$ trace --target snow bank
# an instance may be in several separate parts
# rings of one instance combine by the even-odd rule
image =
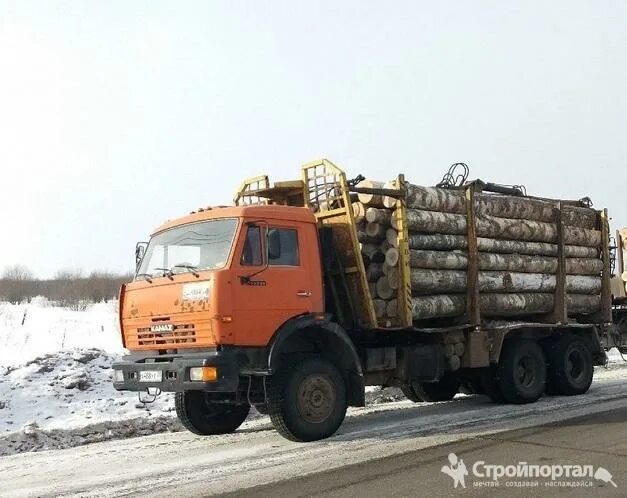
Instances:
[[[45,299],[36,299],[31,304],[13,305],[0,302],[0,455],[29,450],[66,447],[100,440],[161,432],[167,430],[180,430],[180,426],[174,417],[172,394],[164,394],[152,404],[140,404],[135,393],[114,391],[111,383],[112,363],[124,353],[120,338],[117,315],[117,302],[94,304],[83,312],[49,306]]]
[[[13,305],[0,302],[0,366],[13,366],[23,364],[39,356],[58,351],[64,351],[76,348],[98,348],[110,353],[119,354],[123,353],[118,324],[117,311],[117,302],[101,303],[92,305],[85,311],[73,311],[69,309],[49,306],[44,298],[36,298],[31,304]]]

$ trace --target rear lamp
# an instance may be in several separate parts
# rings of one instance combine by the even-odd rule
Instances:
[[[124,380],[124,374],[123,370],[120,370],[116,369],[113,374],[114,380],[114,382],[123,382]]]
[[[217,380],[217,368],[213,366],[205,366],[203,367],[194,367],[190,368],[190,381],[196,381],[209,382]]]

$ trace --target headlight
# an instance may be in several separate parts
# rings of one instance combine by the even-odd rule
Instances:
[[[123,370],[119,370],[115,369],[114,372],[113,379],[114,377],[114,382],[123,382],[124,380],[124,374]]]
[[[206,366],[202,367],[194,367],[190,368],[190,381],[197,381],[208,382],[217,380],[217,368],[212,366]]]

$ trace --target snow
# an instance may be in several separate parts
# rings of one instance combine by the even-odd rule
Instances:
[[[50,306],[44,298],[36,298],[29,304],[14,305],[7,303],[0,303],[0,366],[13,366],[23,364],[39,356],[58,351],[68,351],[74,348],[97,348],[112,354],[122,354],[124,350],[121,343],[117,314],[117,302],[113,301],[91,305],[86,311],[74,311],[64,308]]]
[[[83,312],[50,306],[45,299],[38,298],[29,304],[15,305],[0,302],[0,455],[17,451],[70,446],[103,439],[182,429],[174,417],[172,394],[167,392],[150,404],[140,403],[135,393],[115,391],[111,385],[112,363],[124,353],[121,342],[117,318],[117,302],[94,304]]]

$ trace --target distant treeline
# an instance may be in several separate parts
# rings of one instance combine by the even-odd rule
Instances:
[[[134,277],[130,273],[125,275],[108,272],[93,272],[89,274],[85,274],[77,270],[66,270],[57,272],[52,279],[37,279],[27,267],[20,265],[5,268],[0,279],[0,300],[16,304],[30,301],[33,297],[42,296],[48,299],[52,304],[78,310],[86,309],[87,304],[105,301],[117,298],[119,289],[122,283],[129,282]]]

